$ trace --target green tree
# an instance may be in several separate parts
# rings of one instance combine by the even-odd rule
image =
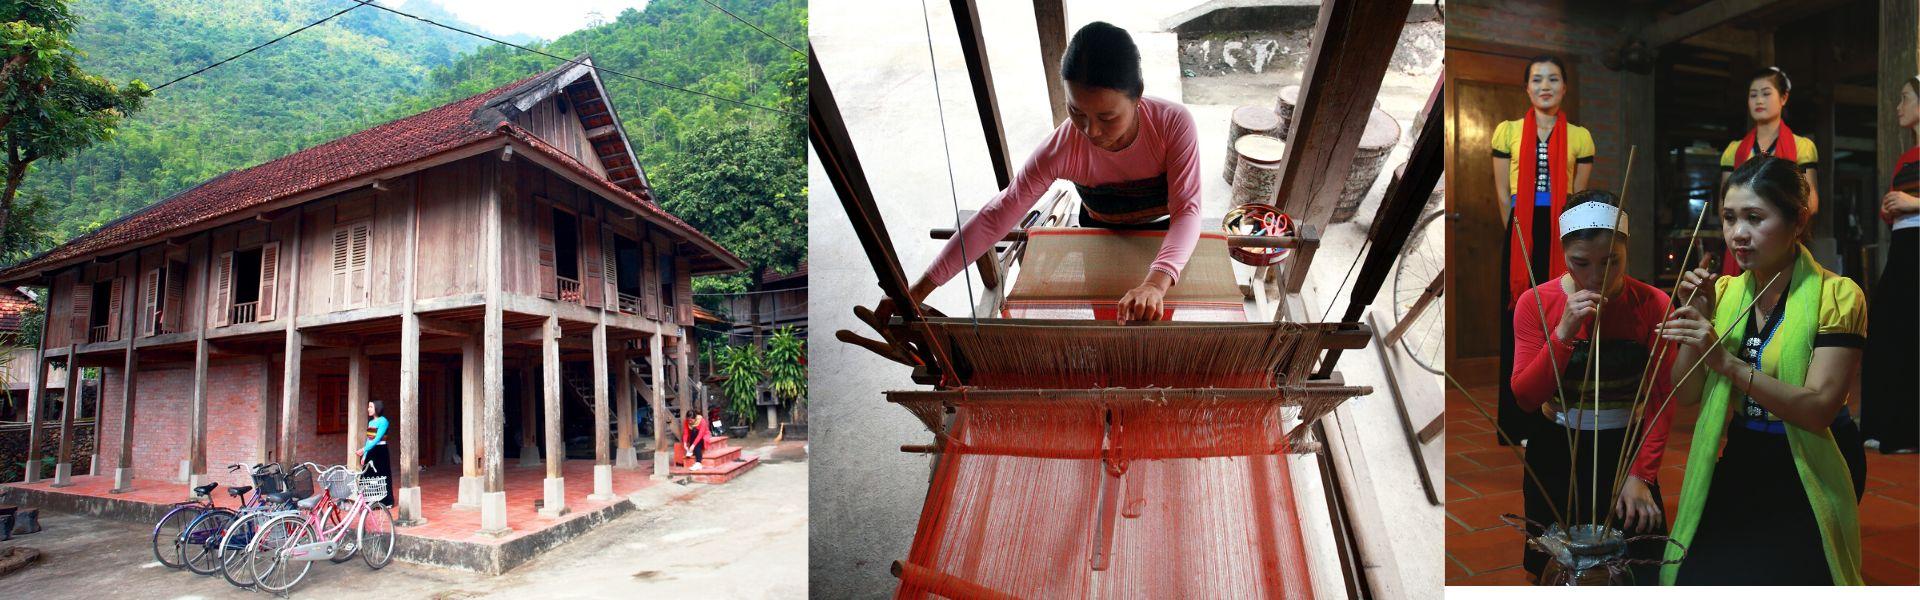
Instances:
[[[805,423],[805,404],[807,396],[807,374],[805,340],[798,337],[793,326],[780,328],[767,342],[766,359],[767,378],[770,390],[781,400],[794,402],[795,422]]]
[[[0,194],[0,232],[4,232],[18,192],[33,162],[43,159],[61,160],[95,143],[110,139],[122,118],[140,108],[150,89],[136,78],[124,89],[80,68],[80,53],[67,41],[75,22],[64,0],[8,0],[0,5],[0,53],[6,56],[0,66],[0,151],[5,153],[5,182]]]
[[[754,424],[756,403],[759,386],[765,375],[765,357],[758,347],[751,345],[728,346],[716,349],[717,372],[726,379],[721,385],[722,391],[728,398],[728,410],[738,422],[750,427]]]

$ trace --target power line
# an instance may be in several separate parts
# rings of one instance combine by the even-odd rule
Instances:
[[[369,5],[369,0],[354,0],[356,4],[341,10],[319,20],[293,30],[227,58],[208,65],[197,70],[169,81],[151,89],[149,93],[156,92],[169,86],[237,59],[267,46],[278,42],[301,32],[324,23],[362,6]]]
[[[353,0],[368,6],[435,26],[475,37],[499,44],[562,61],[569,64],[584,65],[585,63],[464,29],[448,25],[365,0]],[[723,97],[678,86],[644,77],[631,75],[606,67],[595,65],[589,65],[598,71],[604,72],[664,88],[697,95],[746,107],[754,108],[793,117],[802,117],[799,113]]]
[[[710,0],[702,0],[702,1],[737,21],[741,22],[767,38],[785,47],[797,55],[805,56],[805,53],[797,49],[793,46],[778,38],[768,33],[752,23],[745,20]]]

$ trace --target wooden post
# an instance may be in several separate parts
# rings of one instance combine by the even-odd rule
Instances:
[[[64,487],[72,485],[71,477],[72,427],[78,405],[81,401],[81,392],[79,388],[79,368],[77,358],[77,343],[69,346],[66,360],[67,368],[58,436],[58,440],[55,470],[55,481],[51,487]]]
[[[109,493],[124,493],[132,490],[133,474],[133,425],[136,414],[138,350],[131,340],[124,356],[122,376],[122,401],[119,422],[119,449],[114,476],[114,486]],[[134,331],[130,328],[125,331]]]
[[[347,384],[348,388],[347,410],[348,416],[348,426],[346,440],[347,456],[344,464],[357,472],[363,468],[358,452],[366,444],[365,431],[369,418],[366,408],[369,401],[370,379],[370,365],[365,345],[357,343],[350,348]]]
[[[397,491],[398,523],[404,526],[424,524],[421,491],[419,487],[420,355],[420,325],[415,305],[416,285],[418,222],[417,196],[419,184],[416,180],[409,186],[412,192],[406,206],[406,228],[401,260],[403,266],[400,284],[403,291],[403,306],[401,313],[399,416],[399,454],[394,476],[400,478],[389,486]]]
[[[543,483],[544,491],[544,503],[538,514],[551,518],[566,514],[563,470],[565,451],[562,427],[561,384],[561,367],[559,349],[560,328],[557,317],[548,316],[542,328],[542,357],[545,416],[546,458],[546,476]]]
[[[693,389],[690,366],[694,354],[693,349],[693,340],[691,336],[691,328],[682,327],[679,340],[678,355],[674,361],[676,370],[675,378],[678,383],[677,399],[683,419],[693,413],[694,407],[692,401]]]
[[[1311,56],[1301,83],[1301,88],[1281,170],[1281,181],[1274,205],[1297,219],[1299,223],[1325,229],[1342,192],[1400,32],[1410,10],[1411,0],[1326,0],[1321,4]]]
[[[27,416],[29,427],[29,442],[26,455],[24,483],[36,483],[41,479],[39,470],[41,437],[41,408],[45,395],[45,378],[47,369],[44,350],[45,334],[48,325],[42,324],[40,340],[35,346],[33,358],[34,367],[29,377],[29,387],[27,403]],[[54,306],[51,293],[48,306]]]
[[[195,359],[192,375],[192,392],[189,411],[190,419],[188,455],[183,464],[181,478],[190,488],[198,485],[206,470],[207,380],[210,346],[206,336],[213,319],[209,309],[213,291],[211,265],[213,257],[210,238],[203,243],[204,251],[198,265],[199,277],[203,290],[196,305],[199,316],[196,327]]]
[[[968,71],[977,111],[982,125],[990,161],[999,187],[1004,189],[1009,185],[1013,172],[1006,144],[1005,128],[997,107],[997,98],[992,85],[992,74],[988,59],[982,23],[975,0],[950,0],[960,45]]]
[[[302,332],[291,326],[298,316],[291,316],[286,319],[285,341],[281,391],[282,395],[278,446],[278,459],[285,464],[295,464],[300,461],[297,452],[297,433],[301,425],[300,420],[301,402],[300,387],[303,345]]]
[[[1067,119],[1066,94],[1063,81],[1058,73],[1068,40],[1066,28],[1065,9],[1062,0],[1033,0],[1043,72],[1046,78],[1049,102],[1053,119],[1052,123],[1057,126]]]
[[[513,185],[515,164],[511,160],[511,146],[506,146],[500,163],[492,163],[495,183],[484,206],[483,243],[483,276],[486,283],[482,347],[482,381],[481,432],[483,492],[481,498],[481,534],[502,535],[510,532],[506,515],[507,504],[502,456],[504,417],[504,338],[502,240],[503,202],[520,202]]]
[[[652,454],[654,471],[653,477],[662,478],[669,476],[672,446],[668,439],[666,419],[666,409],[663,388],[665,383],[663,364],[663,335],[657,331],[648,337],[649,351],[649,365],[651,373],[650,399],[653,419],[653,434],[655,446]]]
[[[615,467],[630,469],[637,468],[637,455],[634,445],[636,430],[631,354],[624,350],[616,355],[616,367],[615,410],[618,423],[616,428],[617,436],[615,451]]]
[[[459,509],[478,509],[482,488],[479,425],[481,406],[481,339],[469,337],[462,342],[460,421],[461,435],[461,459],[462,475],[459,480],[458,497],[452,508]]]
[[[588,499],[596,501],[608,501],[613,499],[611,453],[608,427],[609,417],[609,398],[608,346],[604,310],[592,330],[592,352],[593,436],[595,447],[594,480],[593,492]]]
[[[539,427],[542,422],[539,418],[537,383],[538,377],[536,368],[529,366],[521,370],[521,388],[520,451],[518,465],[522,467],[535,467],[543,464],[539,441]]]

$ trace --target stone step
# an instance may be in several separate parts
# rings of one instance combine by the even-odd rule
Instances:
[[[675,465],[670,471],[670,475],[678,477],[688,477],[697,483],[718,484],[725,483],[756,467],[759,463],[759,456],[749,456],[740,459],[712,466],[703,465],[702,469],[698,471]]]

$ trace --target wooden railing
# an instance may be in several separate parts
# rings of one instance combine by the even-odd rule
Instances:
[[[257,321],[257,302],[247,302],[243,303],[236,303],[230,308],[229,321],[230,324],[252,323]]]
[[[582,304],[583,300],[580,281],[564,277],[556,276],[558,283],[558,296],[561,301]]]
[[[91,327],[89,331],[88,342],[91,343],[109,341],[110,339],[109,330],[108,326],[103,325]]]
[[[639,297],[622,293],[618,295],[618,311],[631,314],[641,314],[644,308],[643,300]]]

